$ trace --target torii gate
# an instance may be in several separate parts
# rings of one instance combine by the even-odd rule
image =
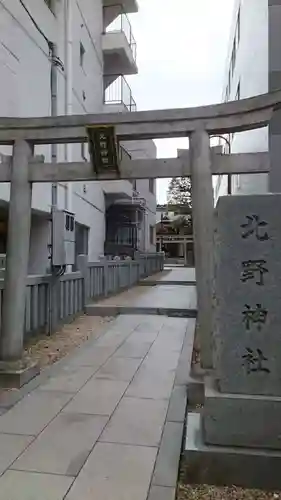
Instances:
[[[56,182],[173,177],[192,176],[192,193],[198,308],[198,320],[202,362],[203,367],[212,367],[212,292],[214,271],[213,258],[213,208],[212,174],[270,173],[269,192],[281,191],[280,147],[281,129],[281,90],[273,93],[257,96],[249,99],[204,107],[128,113],[32,118],[0,118],[0,145],[13,145],[13,160],[0,165],[0,182],[11,182],[8,237],[2,328],[0,343],[0,357],[3,362],[12,362],[20,359],[22,355],[25,306],[25,291],[29,251],[32,182]],[[95,173],[92,163],[42,163],[32,155],[34,145],[43,144],[80,143],[88,141],[87,126],[98,125],[114,125],[118,141],[179,137],[190,137],[190,153],[179,159],[125,160],[121,162],[119,173],[109,172]],[[270,124],[269,153],[218,155],[211,152],[210,135],[226,134],[264,127]]]

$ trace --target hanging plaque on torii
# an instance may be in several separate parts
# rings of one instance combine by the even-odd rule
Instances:
[[[112,171],[119,173],[119,156],[118,152],[119,150],[115,132],[115,127],[110,125],[92,125],[86,127],[89,143],[89,151],[93,168],[97,175],[105,172]]]

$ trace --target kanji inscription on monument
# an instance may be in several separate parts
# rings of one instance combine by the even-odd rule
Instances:
[[[281,396],[281,222],[281,195],[277,194],[221,197],[216,208],[215,256],[215,297],[216,305],[214,313],[214,362],[221,392]]]

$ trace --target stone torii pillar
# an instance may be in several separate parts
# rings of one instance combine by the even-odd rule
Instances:
[[[28,268],[31,213],[32,189],[32,185],[29,181],[29,161],[32,155],[32,146],[26,141],[22,140],[18,140],[14,142],[11,178],[11,186],[9,212],[7,252],[6,263],[2,326],[0,338],[0,358],[2,365],[6,362],[13,362],[21,359],[23,347],[26,287],[26,280]]]
[[[213,364],[212,355],[212,330],[213,326],[212,313],[214,269],[214,207],[212,181],[211,160],[210,139],[208,134],[204,129],[199,129],[192,133],[190,137],[191,170],[192,174],[192,194],[193,226],[195,258],[197,293],[198,325],[198,329],[200,347],[201,365],[204,368],[212,368]]]

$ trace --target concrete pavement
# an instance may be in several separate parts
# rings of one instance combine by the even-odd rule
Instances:
[[[182,284],[183,285],[195,285],[195,279],[196,281],[195,272],[194,268],[179,267],[175,267],[165,266],[165,270],[155,275],[148,277],[141,281],[140,285],[145,286],[158,285],[164,284],[171,285],[175,284],[176,285]]]
[[[8,411],[0,416],[0,500],[89,500],[157,500],[174,499],[185,414],[186,398],[185,379],[188,375],[192,351],[195,319],[173,318],[162,315],[130,315],[117,317],[100,338],[75,350],[74,354],[64,359],[59,369],[50,370],[50,376]],[[148,301],[144,292],[142,301]]]
[[[105,299],[87,306],[86,310],[88,315],[105,316],[115,316],[119,314],[146,314],[185,317],[196,317],[197,300],[196,299],[195,270],[187,268],[165,268],[163,272],[146,279],[138,286],[117,295]]]

